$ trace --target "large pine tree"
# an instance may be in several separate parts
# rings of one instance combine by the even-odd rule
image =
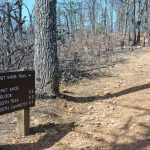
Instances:
[[[35,49],[34,64],[36,76],[36,86],[37,94],[40,95],[46,95],[51,97],[55,97],[59,95],[59,67],[57,51],[57,44],[56,35],[57,31],[56,22],[56,0],[36,0],[35,9]]]

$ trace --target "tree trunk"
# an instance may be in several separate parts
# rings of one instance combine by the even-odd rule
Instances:
[[[4,6],[6,7],[7,13],[5,13],[4,29],[4,34],[5,44],[6,52],[7,52],[6,54],[7,58],[5,62],[5,70],[7,70],[7,71],[11,68],[12,62],[12,57],[10,56],[11,52],[10,44],[11,42],[11,29],[10,31],[11,23],[11,16],[10,18],[11,10],[10,5],[7,1]]]
[[[134,20],[133,25],[133,35],[134,33],[133,41],[133,45],[136,45],[137,38],[136,31],[136,1],[135,0],[133,1],[134,5],[134,10],[133,11],[134,17],[133,22]]]
[[[36,78],[36,91],[38,96],[48,96],[54,98],[59,95],[59,67],[57,51],[57,45],[56,36],[57,32],[56,25],[56,0],[36,0],[35,13],[36,20],[35,27],[35,52],[34,63]]]
[[[114,20],[113,22],[114,16],[114,0],[112,0],[111,5],[111,32],[113,32],[113,26],[114,22],[113,24]]]
[[[137,44],[140,45],[140,41],[141,33],[140,29],[141,27],[141,1],[139,0],[138,3],[138,10],[139,8],[138,13],[139,13],[138,16],[138,23],[137,21],[138,31],[137,40]]]
[[[104,23],[105,31],[105,35],[107,35],[107,4],[107,0],[105,0],[105,4],[106,6],[105,6],[104,19]]]
[[[125,39],[127,35],[128,21],[129,7],[129,0],[126,0],[127,4],[125,15],[125,24],[124,35],[124,39]]]
[[[145,14],[144,27],[144,41],[143,46],[146,46],[146,41],[145,41],[148,37],[148,41],[149,43],[149,39],[148,28],[148,18],[149,14],[148,9],[149,2],[150,1],[146,0],[146,5],[145,3],[146,7]],[[147,44],[148,44],[148,43],[147,42]]]

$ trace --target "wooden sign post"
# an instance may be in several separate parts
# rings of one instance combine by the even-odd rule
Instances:
[[[0,115],[1,115],[9,113],[16,111],[18,111],[17,118],[17,126],[19,135],[26,136],[29,134],[30,120],[30,115],[29,108],[35,106],[35,72],[33,71],[20,71],[18,72],[14,72],[0,73]]]
[[[18,134],[21,136],[25,136],[29,135],[30,121],[30,110],[31,109],[28,108],[18,111],[17,118],[17,124]]]

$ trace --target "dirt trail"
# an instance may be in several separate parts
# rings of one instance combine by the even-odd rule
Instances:
[[[72,136],[74,135],[76,137],[66,137],[61,141],[70,141],[70,147],[75,149],[79,148],[100,149],[115,149],[113,150],[122,149],[129,149],[133,150],[150,149],[150,99],[150,94],[149,90],[150,86],[150,51],[145,53],[132,55],[127,64],[120,64],[116,65],[114,72],[114,77],[105,78],[81,83],[81,86],[77,85],[73,87],[68,87],[72,93],[76,93],[81,96],[86,96],[86,98],[79,98],[74,99],[75,102],[81,99],[82,104],[81,109],[88,110],[84,114],[80,115],[78,124],[80,125]],[[82,110],[78,111],[82,113]],[[69,140],[73,138],[73,141]],[[91,101],[91,103],[88,102]]]
[[[27,137],[17,137],[15,130],[15,120],[12,119],[12,114],[6,115],[0,117],[0,124],[1,134],[5,134],[3,138],[0,138],[0,142],[3,144],[0,149],[28,149],[67,150],[138,150],[150,150],[150,83],[150,51],[146,50],[137,54],[132,54],[126,64],[117,64],[113,71],[113,77],[108,77],[91,80],[84,80],[77,84],[72,86],[62,87],[61,90],[65,91],[66,97],[65,95],[66,100],[62,99],[57,100],[51,100],[37,101],[37,106],[31,110],[31,125],[33,126],[31,135]],[[5,125],[7,120],[7,128]]]

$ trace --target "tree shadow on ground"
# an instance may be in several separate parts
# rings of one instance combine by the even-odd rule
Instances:
[[[121,129],[123,129],[123,130],[122,134],[111,134],[112,137],[113,135],[114,142],[110,143],[112,144],[106,142],[109,146],[110,147],[105,149],[112,150],[149,150],[150,148],[150,125],[148,123],[140,122],[139,121],[138,126],[144,129],[145,130],[144,132],[138,131],[136,136],[131,134],[130,134],[132,123],[134,123],[134,118],[131,116],[124,125]],[[102,148],[99,145],[91,149],[94,150],[102,150],[106,148]],[[136,117],[143,116],[143,117],[147,115],[147,111],[141,115],[136,115]],[[119,140],[123,140],[122,142]],[[149,114],[150,114],[150,113],[148,110]],[[125,140],[128,139],[128,141]]]
[[[134,138],[136,137],[128,137],[130,138],[134,141],[130,143],[118,144],[117,142],[119,138],[119,136],[114,136],[115,140],[111,145],[111,150],[142,150],[146,149],[144,150],[148,149],[146,150],[150,149],[150,138],[149,140],[150,134],[150,126],[145,124],[146,123],[139,123],[139,126],[143,128],[145,128],[146,132],[144,133],[140,133],[140,130],[139,132],[143,138],[137,139],[140,137]],[[126,128],[125,133],[121,136],[124,136],[125,137],[127,133],[128,132],[129,132],[130,125],[129,125],[131,122],[130,118],[131,119],[130,117],[129,120],[126,127],[124,128]]]
[[[111,150],[144,150],[145,149],[146,150],[147,147],[147,150],[150,148],[150,141],[147,139],[143,140],[136,140],[135,142],[128,144],[114,144],[114,147],[113,145]],[[145,136],[149,135],[150,137],[150,133],[147,133]]]
[[[76,127],[74,123],[66,124],[61,124],[47,123],[49,124],[41,125],[40,125],[36,127],[32,127],[30,130],[30,132],[31,136],[37,134],[41,133],[45,133],[45,135],[40,138],[37,142],[31,143],[26,143],[12,144],[8,145],[10,144],[2,145],[0,146],[0,150],[39,150],[49,148],[51,147],[61,139],[67,134],[71,131]]]
[[[130,133],[130,128],[133,121],[131,120],[133,120],[132,116],[131,116],[126,123],[122,129],[124,130],[124,133],[120,135],[114,135],[114,142],[110,144],[109,150],[140,150],[144,149],[146,150],[150,149],[150,138],[149,140],[150,134],[150,126],[144,123],[139,123],[139,127],[140,126],[146,129],[145,133],[140,133],[140,137],[141,136],[144,138],[139,138],[137,135],[137,138],[133,136],[134,137],[128,137],[127,134],[129,131]],[[72,101],[76,103],[86,103],[101,100],[106,100],[112,98],[137,92],[148,89],[150,88],[150,83],[146,84],[140,85],[123,90],[112,94],[108,94],[101,96],[96,96],[82,97],[78,97],[64,94],[60,95],[65,99],[69,101]],[[134,106],[120,105],[119,106],[123,107],[134,108],[132,109],[143,110],[144,112],[144,114],[141,114],[136,117],[139,117],[146,116],[150,114],[150,109],[146,109]],[[124,143],[118,143],[118,141],[120,137],[125,138],[125,137],[131,138],[132,142]],[[101,147],[97,146],[91,149],[96,150],[101,150]]]
[[[73,96],[62,93],[61,96],[63,98],[69,101],[72,101],[78,103],[85,103],[92,102],[98,100],[105,100],[111,98],[117,97],[128,94],[140,91],[147,89],[149,89],[150,87],[150,83],[146,84],[145,84],[133,87],[117,92],[112,94],[110,93],[107,94],[102,96],[95,96],[81,97]]]

